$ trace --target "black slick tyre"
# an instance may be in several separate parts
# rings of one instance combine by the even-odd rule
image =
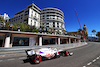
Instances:
[[[64,51],[63,56],[69,56],[70,55],[69,51]]]
[[[41,62],[42,58],[42,57],[38,55],[39,56],[35,56],[34,61],[35,64],[39,64]]]

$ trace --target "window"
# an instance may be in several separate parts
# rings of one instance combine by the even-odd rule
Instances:
[[[46,16],[49,17],[49,15]]]
[[[34,27],[36,24],[36,22],[34,22]]]
[[[45,17],[45,15],[42,16]]]
[[[41,24],[44,25],[44,23]]]
[[[24,14],[20,15],[23,16],[23,15]]]
[[[51,15],[54,17],[55,17],[55,15]]]
[[[52,26],[55,27],[55,25]]]
[[[42,10],[45,11],[47,10]]]
[[[53,26],[55,23],[56,22],[53,22]]]
[[[48,11],[47,13],[49,13]]]
[[[32,20],[31,21],[32,23]]]
[[[31,25],[32,27],[32,23],[31,21]]]
[[[48,25],[47,27],[49,27]]]
[[[36,16],[36,13],[35,14]]]
[[[49,23],[45,23],[48,25],[49,25]]]

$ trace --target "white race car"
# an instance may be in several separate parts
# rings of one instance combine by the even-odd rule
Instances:
[[[31,60],[31,62],[36,63],[34,64],[39,64],[42,60],[42,58],[46,58],[49,59],[53,58],[57,58],[61,56],[72,56],[73,53],[69,53],[69,51],[67,50],[58,50],[55,48],[43,48],[36,50],[37,51],[30,49],[31,50],[26,50],[27,58]]]

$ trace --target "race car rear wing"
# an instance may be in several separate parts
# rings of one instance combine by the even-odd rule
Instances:
[[[27,50],[25,50],[25,51],[28,56],[31,56],[37,53],[33,50],[31,49]]]

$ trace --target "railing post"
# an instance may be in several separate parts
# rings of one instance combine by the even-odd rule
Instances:
[[[58,37],[58,45],[60,45],[60,37]]]
[[[39,36],[39,46],[42,46],[42,36]]]

